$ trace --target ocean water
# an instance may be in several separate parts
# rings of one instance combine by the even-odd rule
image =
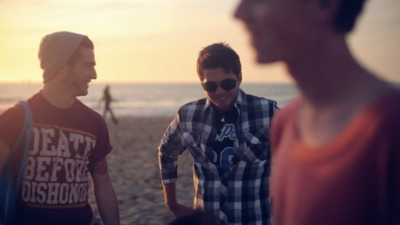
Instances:
[[[186,83],[156,84],[119,83],[117,84],[110,84],[110,92],[112,96],[116,101],[111,104],[113,110],[116,116],[168,116],[175,115],[179,107],[183,104],[190,101],[205,97],[204,91],[199,83]],[[246,93],[264,97],[276,100],[281,108],[285,104],[297,94],[297,90],[295,86],[291,84],[251,83],[242,83],[241,87]],[[14,104],[19,100],[25,100],[41,89],[42,84],[23,83],[19,84],[0,84],[0,112]],[[82,97],[78,97],[81,101],[101,114],[102,109],[98,102],[102,96],[103,90],[106,84],[102,83],[91,83],[89,89],[89,95]]]

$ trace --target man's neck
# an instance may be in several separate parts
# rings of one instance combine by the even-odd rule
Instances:
[[[358,64],[351,54],[346,44],[344,39],[342,40],[337,40],[327,44],[325,49],[317,50],[315,54],[308,58],[305,57],[295,63],[287,63],[288,69],[298,85],[302,98],[302,102],[300,110],[297,116],[297,125],[302,141],[310,146],[314,146],[329,141],[345,128],[365,107],[388,91],[389,87],[388,83],[378,78]]]
[[[74,103],[76,99],[76,97],[68,94],[68,91],[62,89],[54,86],[53,85],[45,84],[43,87],[42,91],[41,91],[45,99],[52,105],[58,108],[65,109],[67,109],[71,107]]]
[[[344,39],[337,38],[328,43],[324,49],[318,50],[309,57],[302,57],[294,63],[287,63],[289,72],[297,83],[303,97],[309,104],[317,108],[322,108],[331,106],[337,104],[342,104],[345,100],[354,101],[350,104],[356,104],[360,97],[366,97],[368,88],[375,89],[378,79],[365,69],[358,64],[351,54]]]

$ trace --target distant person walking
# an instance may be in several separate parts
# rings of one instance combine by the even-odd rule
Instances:
[[[107,85],[104,90],[103,92],[103,96],[100,101],[101,104],[104,100],[105,105],[104,106],[103,117],[105,118],[108,111],[110,113],[112,120],[115,124],[118,124],[118,120],[115,117],[113,112],[111,108],[111,102],[114,101],[115,101],[112,97],[110,93],[110,87],[111,86]]]

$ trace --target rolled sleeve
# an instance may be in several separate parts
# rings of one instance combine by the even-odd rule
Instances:
[[[177,173],[178,157],[185,149],[182,143],[182,135],[180,126],[179,115],[177,115],[168,127],[162,138],[158,148],[158,156],[160,171],[161,179],[164,184],[176,182],[177,178]]]

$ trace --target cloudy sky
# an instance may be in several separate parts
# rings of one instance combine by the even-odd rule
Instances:
[[[239,53],[243,66],[244,82],[292,82],[282,66],[278,64],[259,66],[254,61],[254,55],[249,43],[248,37],[240,22],[234,19],[232,15],[239,0],[71,0],[0,0],[0,82],[41,82],[41,72],[37,55],[39,42],[44,35],[57,31],[66,30],[86,34],[94,41],[98,76],[98,82],[197,82],[195,62],[200,49],[214,42],[227,42]],[[348,38],[356,57],[370,69],[382,75],[383,78],[400,82],[400,0],[369,0],[355,32]]]

